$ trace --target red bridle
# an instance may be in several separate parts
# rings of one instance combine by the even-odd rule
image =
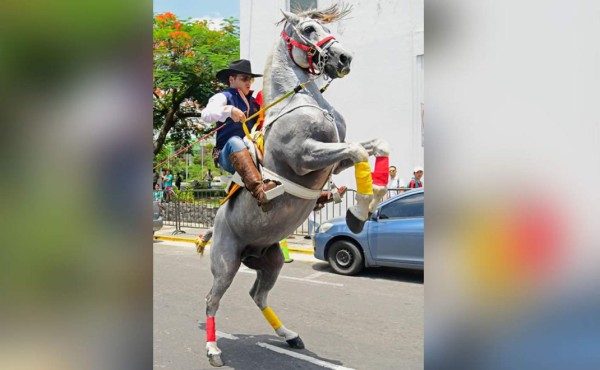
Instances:
[[[285,42],[286,42],[288,51],[291,59],[297,66],[305,70],[308,70],[311,74],[315,75],[317,74],[314,69],[313,61],[313,57],[316,53],[318,48],[319,48],[326,43],[331,40],[335,40],[335,37],[330,35],[321,40],[312,46],[308,46],[300,43],[293,39],[283,30],[281,35]],[[292,49],[293,46],[299,48],[307,53],[309,67],[305,68],[301,67],[294,59]]]

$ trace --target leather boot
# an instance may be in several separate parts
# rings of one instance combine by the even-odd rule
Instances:
[[[317,200],[316,207],[315,205],[314,212],[323,208],[325,204],[332,202],[334,200],[332,194],[326,191],[322,191],[320,196]],[[347,189],[347,187],[346,186],[342,186],[338,188],[338,192],[340,196],[344,195]]]
[[[240,176],[246,188],[258,202],[258,205],[266,212],[271,208],[264,192],[272,189],[277,186],[277,182],[271,181],[264,183],[262,178],[251,157],[247,149],[243,149],[242,151],[231,153],[229,157],[233,167]]]

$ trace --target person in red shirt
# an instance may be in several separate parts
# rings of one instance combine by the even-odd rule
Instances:
[[[408,187],[411,188],[418,188],[423,187],[423,183],[421,181],[422,175],[423,177],[424,172],[423,168],[419,166],[418,166],[414,168],[413,172],[413,176],[410,182]]]

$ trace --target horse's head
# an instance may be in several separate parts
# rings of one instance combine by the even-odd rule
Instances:
[[[331,34],[329,29],[324,25],[342,19],[351,11],[351,7],[345,6],[340,6],[336,4],[322,11],[316,10],[311,10],[298,14],[282,11],[285,17],[281,22],[285,22],[282,37],[287,46],[290,57],[297,66],[313,74],[325,73],[330,78],[342,78],[350,72],[352,56]]]

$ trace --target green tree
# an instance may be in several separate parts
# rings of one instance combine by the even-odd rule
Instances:
[[[211,96],[218,90],[225,87],[215,79],[216,72],[227,67],[230,62],[239,58],[239,29],[237,21],[233,18],[225,19],[217,30],[210,29],[207,20],[178,20],[174,14],[168,12],[154,16],[153,35],[153,58],[154,86],[153,127],[155,136],[154,147],[154,155],[159,157],[168,137],[176,149],[182,148],[190,142],[194,135],[206,133],[209,129],[200,129],[189,124],[189,117],[200,117],[195,107],[204,107]]]

